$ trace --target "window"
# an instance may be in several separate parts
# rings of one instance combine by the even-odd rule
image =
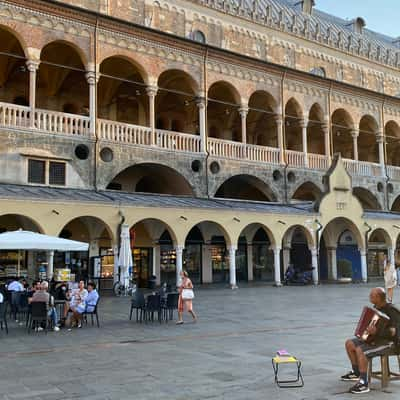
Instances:
[[[37,160],[31,159],[28,162],[28,182],[30,183],[45,184],[45,176],[46,162],[41,160]]]
[[[33,159],[28,159],[28,183],[39,184],[44,184],[64,186],[66,185],[66,163],[59,161],[53,161]]]
[[[319,76],[324,78],[326,77],[326,73],[324,68],[320,67],[316,67],[312,69],[311,69],[310,73],[314,75]]]
[[[65,186],[65,166],[66,166],[64,162],[56,162],[50,161],[49,166],[49,184],[52,185],[60,185]]]
[[[191,36],[193,40],[198,42],[201,43],[206,43],[206,38],[204,34],[204,33],[199,30],[196,30],[192,32]]]

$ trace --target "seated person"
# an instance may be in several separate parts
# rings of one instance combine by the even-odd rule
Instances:
[[[79,303],[83,302],[86,297],[88,293],[88,292],[85,288],[85,286],[84,281],[80,280],[78,289],[72,291],[68,291],[66,294],[66,299],[67,299],[66,303],[64,307],[64,311],[63,320],[64,320],[64,322],[68,315],[68,312],[73,311],[73,310]]]
[[[28,296],[28,298],[33,296],[33,294],[37,291],[41,290],[41,285],[40,281],[34,281],[31,288],[27,290]]]
[[[2,292],[0,290],[0,303],[3,303],[4,301],[4,296]]]
[[[41,290],[35,292],[31,298],[28,299],[29,303],[39,302],[43,302],[47,304],[48,315],[51,319],[53,321],[54,331],[59,331],[60,329],[57,325],[58,319],[56,310],[54,306],[54,299],[48,292],[48,282],[44,280],[41,284]]]
[[[81,323],[82,317],[83,312],[93,312],[98,301],[99,297],[98,293],[96,289],[96,285],[92,282],[89,282],[87,288],[88,294],[83,301],[76,306],[77,307],[72,308],[73,314],[73,321],[77,324],[78,328],[82,327]]]
[[[390,304],[386,302],[386,294],[384,289],[379,287],[371,289],[370,296],[370,301],[375,308],[387,315],[390,319],[389,323],[382,332],[378,336],[376,326],[371,326],[367,328],[369,333],[375,336],[373,343],[367,343],[358,338],[348,339],[345,344],[346,351],[352,366],[352,370],[340,378],[344,381],[358,381],[355,385],[349,389],[351,393],[366,393],[370,391],[368,383],[368,359],[375,356],[387,354],[395,350],[400,342],[400,311]]]

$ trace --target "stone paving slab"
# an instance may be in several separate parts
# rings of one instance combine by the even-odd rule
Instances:
[[[194,324],[185,316],[187,323],[179,327],[172,323],[157,323],[140,324],[128,320],[129,298],[102,297],[100,329],[91,326],[67,331],[31,334],[14,322],[10,322],[10,335],[0,332],[0,400],[26,399],[35,400],[44,399],[55,400],[78,399],[90,400],[131,399],[195,400],[226,399],[234,400],[255,399],[301,400],[350,399],[358,396],[347,393],[350,384],[337,380],[349,368],[344,349],[344,340],[352,335],[363,306],[368,303],[370,285],[328,285],[300,287],[243,286],[235,292],[225,288],[196,289],[195,309],[199,317],[198,323]],[[280,389],[274,384],[271,358],[279,348],[285,348],[302,360],[305,385],[302,389]],[[373,380],[371,392],[361,397],[368,399],[398,399],[400,394],[400,382],[391,383],[387,390],[381,392],[379,382]],[[396,289],[395,300],[400,298],[400,290]]]

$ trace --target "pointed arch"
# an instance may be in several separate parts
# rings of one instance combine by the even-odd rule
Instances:
[[[298,186],[298,187],[295,191],[291,199],[306,201],[318,201],[321,199],[322,193],[321,189],[314,183],[310,181],[307,181]]]
[[[360,187],[356,187],[354,188],[353,189],[353,194],[360,202],[364,210],[382,210],[381,204],[377,198],[372,192],[367,189]]]

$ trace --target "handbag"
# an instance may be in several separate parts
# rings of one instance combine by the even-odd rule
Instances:
[[[184,288],[182,291],[182,299],[185,300],[190,300],[194,298],[194,293],[192,289],[188,288]]]

